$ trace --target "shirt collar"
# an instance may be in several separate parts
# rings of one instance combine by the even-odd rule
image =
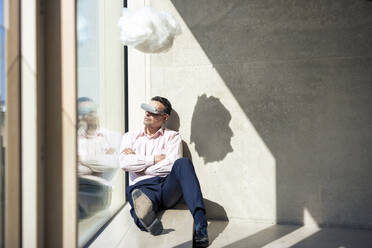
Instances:
[[[145,127],[143,127],[143,128],[140,132],[140,136],[147,136],[150,138],[154,138],[159,136],[164,135],[164,133],[165,127],[163,126],[152,136],[151,137],[147,135],[146,130],[145,132]]]

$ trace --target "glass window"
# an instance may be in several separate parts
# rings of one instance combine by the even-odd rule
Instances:
[[[125,174],[119,167],[119,149],[124,128],[124,52],[119,40],[119,31],[117,27],[117,23],[121,14],[122,0],[112,0],[108,1],[96,0],[77,0],[77,50],[78,102],[78,176],[79,246],[85,245],[106,222],[114,215],[125,202]]]
[[[4,4],[3,0],[0,0],[0,247],[4,247],[4,205],[5,207],[4,198],[4,179],[5,159],[4,154],[5,156],[5,144],[4,140],[5,136],[5,113],[6,109],[5,102],[6,96],[5,87],[6,83],[5,70],[5,38],[4,15]]]

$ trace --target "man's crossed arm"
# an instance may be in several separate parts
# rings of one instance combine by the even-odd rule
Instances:
[[[179,134],[178,133],[169,140],[168,140],[164,154],[150,155],[145,155],[137,154],[131,147],[131,142],[129,134],[124,135],[122,144],[121,149],[120,160],[120,164],[121,168],[127,171],[135,172],[141,174],[156,175],[165,175],[170,172],[174,162],[178,158],[182,157],[182,141]]]
[[[159,155],[155,155],[154,158],[154,164],[156,164],[162,160],[163,160],[167,157],[166,156],[165,154],[161,154]],[[136,154],[133,149],[129,148],[126,148],[121,152],[127,155],[131,154],[135,155]]]

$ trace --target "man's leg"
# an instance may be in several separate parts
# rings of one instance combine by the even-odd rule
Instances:
[[[132,208],[131,208],[130,212],[133,218],[136,225],[143,231],[150,231],[153,235],[157,235],[161,233],[163,228],[159,220],[156,215],[159,208],[159,200],[161,192],[161,181],[163,181],[163,178],[151,178],[141,181],[134,185],[129,186],[127,189],[127,198]]]
[[[127,198],[131,206],[130,213],[133,219],[135,224],[143,231],[147,231],[144,226],[143,226],[139,220],[139,219],[136,214],[134,208],[133,199],[132,201],[132,196],[131,194],[134,189],[135,188],[131,189],[130,186],[127,189]]]
[[[171,173],[167,177],[163,184],[161,198],[161,203],[164,208],[169,208],[175,205],[180,197],[183,195],[184,199],[192,214],[194,216],[195,212],[200,209],[205,213],[205,208],[199,182],[197,177],[192,163],[190,159],[186,158],[181,158],[176,160],[173,166]]]
[[[195,228],[194,239],[196,243],[196,247],[208,247],[209,241],[207,231],[207,222],[205,214],[206,214],[205,208],[199,182],[195,172],[194,167],[190,159],[186,158],[182,158],[175,161],[171,172],[164,181],[161,194],[161,205],[165,208],[169,208],[176,204],[179,198],[183,195],[184,199],[194,218]]]

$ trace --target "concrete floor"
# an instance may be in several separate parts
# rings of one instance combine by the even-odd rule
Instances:
[[[164,230],[162,234],[158,236],[153,236],[149,233],[140,231],[134,223],[132,218],[129,213],[130,207],[128,203],[118,214],[116,217],[97,238],[94,242],[89,245],[89,248],[125,248],[129,247],[132,248],[166,248],[170,247],[185,248],[192,248],[193,220],[189,210],[184,205],[177,205],[177,209],[171,209],[164,212],[160,215]]]
[[[286,225],[253,224],[242,220],[230,220],[228,223],[216,221],[209,224],[209,234],[211,243],[209,247],[231,247],[235,248],[242,247],[256,248],[260,247],[269,248],[284,248],[288,247],[309,248],[372,248],[372,230],[361,230],[345,229],[325,228],[309,227]]]
[[[243,248],[285,248],[289,247],[304,248],[372,248],[372,230],[360,230],[346,229],[326,228],[308,227],[289,225],[274,225],[254,223],[241,220],[230,220],[229,222],[219,221],[210,221],[208,229],[210,240],[210,247],[218,248],[222,247]],[[180,226],[173,212],[168,212],[164,219],[167,224],[169,232],[157,237],[153,237],[147,233],[141,232],[133,225],[117,247],[136,247],[140,248],[145,247],[174,247],[181,248],[192,247],[190,228],[190,222]]]
[[[193,220],[191,215],[188,210],[175,210],[171,209],[164,212],[161,218],[163,225],[164,229],[162,234],[158,236],[153,236],[147,232],[143,232],[139,230],[137,226],[134,225],[132,219],[130,219],[129,228],[116,248],[125,248],[129,247],[134,248],[136,247],[141,248],[165,248],[169,247],[186,248],[192,248],[192,240]]]
[[[372,248],[372,230],[345,229],[309,227],[290,225],[276,225],[260,223],[254,223],[240,219],[230,219],[229,222],[223,221],[210,221],[208,228],[211,248],[223,247],[244,248],[285,248],[289,247],[304,248]],[[92,248],[113,247],[121,248],[125,247],[138,248],[148,247],[165,248],[175,247],[180,248],[192,247],[192,227],[193,223],[191,215],[187,209],[169,210],[165,212],[161,218],[165,229],[165,233],[156,237],[152,236],[148,233],[140,231],[134,224],[129,212],[129,206],[126,206],[119,214],[120,218],[116,218],[106,229],[105,232],[113,235],[101,235],[88,247]]]

